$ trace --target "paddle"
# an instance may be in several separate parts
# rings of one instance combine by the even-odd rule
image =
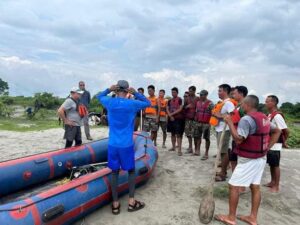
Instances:
[[[202,200],[200,204],[198,215],[200,220],[203,224],[207,224],[211,222],[214,216],[215,204],[213,193],[214,184],[215,182],[215,178],[221,153],[221,149],[224,141],[225,132],[227,127],[226,123],[221,134],[220,141],[218,147],[217,156],[214,163],[214,169],[212,177],[208,187],[207,186],[207,191],[206,195],[202,198]]]

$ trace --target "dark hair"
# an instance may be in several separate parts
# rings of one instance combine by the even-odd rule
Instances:
[[[155,89],[154,85],[150,85],[149,84],[148,89],[152,89],[155,90]]]
[[[227,84],[222,84],[218,87],[221,88],[228,94],[229,94],[231,90],[231,86]]]
[[[236,86],[235,88],[238,92],[239,93],[243,95],[243,97],[246,97],[248,93],[248,91],[247,87],[243,86]]]
[[[174,91],[178,93],[179,92],[177,87],[174,87],[170,90],[173,91]]]
[[[162,89],[158,92],[163,92],[165,95],[165,91],[166,90]]]
[[[277,106],[279,102],[279,100],[277,96],[273,95],[266,96],[269,98],[271,98],[271,99],[275,104]]]
[[[142,91],[144,94],[144,88],[140,87],[139,89],[138,87],[138,91]]]
[[[189,90],[196,91],[196,87],[195,86],[191,86],[190,85]]]
[[[247,101],[253,108],[258,109],[259,105],[259,98],[255,95],[249,95],[245,98],[247,98]]]
[[[188,94],[189,96],[189,92],[187,91],[186,90],[184,94]]]

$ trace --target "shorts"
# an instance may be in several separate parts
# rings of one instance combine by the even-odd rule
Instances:
[[[143,121],[143,131],[149,132],[151,131],[155,132],[158,131],[159,126],[157,122],[156,123],[156,118],[153,118],[145,117]]]
[[[268,150],[267,157],[267,163],[270,165],[268,166],[275,167],[279,167],[280,163],[281,154],[280,151],[278,151],[270,150],[269,152]]]
[[[229,147],[228,151],[229,161],[233,162],[237,162],[238,158],[237,154],[235,153],[236,145],[234,141],[232,141],[232,145],[231,150]]]
[[[194,121],[189,119],[186,119],[185,122],[185,126],[184,131],[186,136],[188,137],[192,137],[194,133]]]
[[[80,126],[75,126],[65,125],[65,132],[64,136],[67,141],[72,141],[76,140],[77,141],[81,141],[82,139],[81,133],[81,129]]]
[[[210,140],[210,124],[202,123],[200,123],[196,121],[194,121],[193,127],[194,125],[194,130],[193,137],[196,138],[202,138],[203,135],[203,139],[204,139],[208,141]]]
[[[238,163],[229,181],[229,184],[233,186],[242,187],[249,187],[251,184],[256,185],[260,185],[266,162],[266,158],[265,157],[256,159],[248,159],[239,157]],[[246,162],[240,164],[240,160],[246,160]]]
[[[128,171],[129,170],[131,170],[135,168],[135,154],[134,147],[133,145],[129,147],[121,148],[108,145],[108,166],[111,170],[115,171],[120,169]]]
[[[176,119],[173,121],[169,121],[167,125],[167,131],[171,133],[173,135],[171,136],[178,135],[182,136],[184,132],[185,125],[185,121],[182,119]]]
[[[228,150],[229,146],[230,138],[231,135],[229,130],[226,130],[225,133],[223,143],[221,147],[221,154],[228,154]],[[221,137],[222,132],[216,132],[217,138],[217,146],[219,146],[219,144]]]
[[[164,133],[165,132],[167,131],[167,122],[165,121],[160,121],[159,123],[159,127],[161,127],[161,129]]]

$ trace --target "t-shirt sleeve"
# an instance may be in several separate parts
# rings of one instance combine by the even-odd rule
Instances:
[[[230,101],[227,101],[224,106],[225,108],[225,113],[229,113],[233,112],[235,108],[234,104]]]
[[[280,130],[285,129],[287,129],[287,126],[283,117],[281,116],[283,115],[278,114],[274,117],[273,121]]]
[[[241,136],[245,139],[247,138],[250,132],[250,123],[247,119],[247,117],[242,117],[244,118],[241,118],[240,122],[239,120],[237,131],[239,136]]]
[[[72,100],[68,98],[69,99],[66,99],[64,103],[63,102],[62,107],[66,110],[70,110],[73,106],[73,100]]]

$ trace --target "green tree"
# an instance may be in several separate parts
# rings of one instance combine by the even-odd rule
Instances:
[[[0,95],[8,95],[9,93],[9,88],[8,83],[4,81],[0,78]]]
[[[282,104],[280,108],[281,111],[285,113],[292,114],[294,110],[294,104],[289,102],[286,102],[282,103]]]
[[[60,99],[57,97],[53,96],[53,94],[51,93],[44,92],[42,93],[36,93],[34,96],[35,102],[34,100],[34,105],[35,111],[38,111],[40,108],[53,109],[57,108],[60,104]]]

